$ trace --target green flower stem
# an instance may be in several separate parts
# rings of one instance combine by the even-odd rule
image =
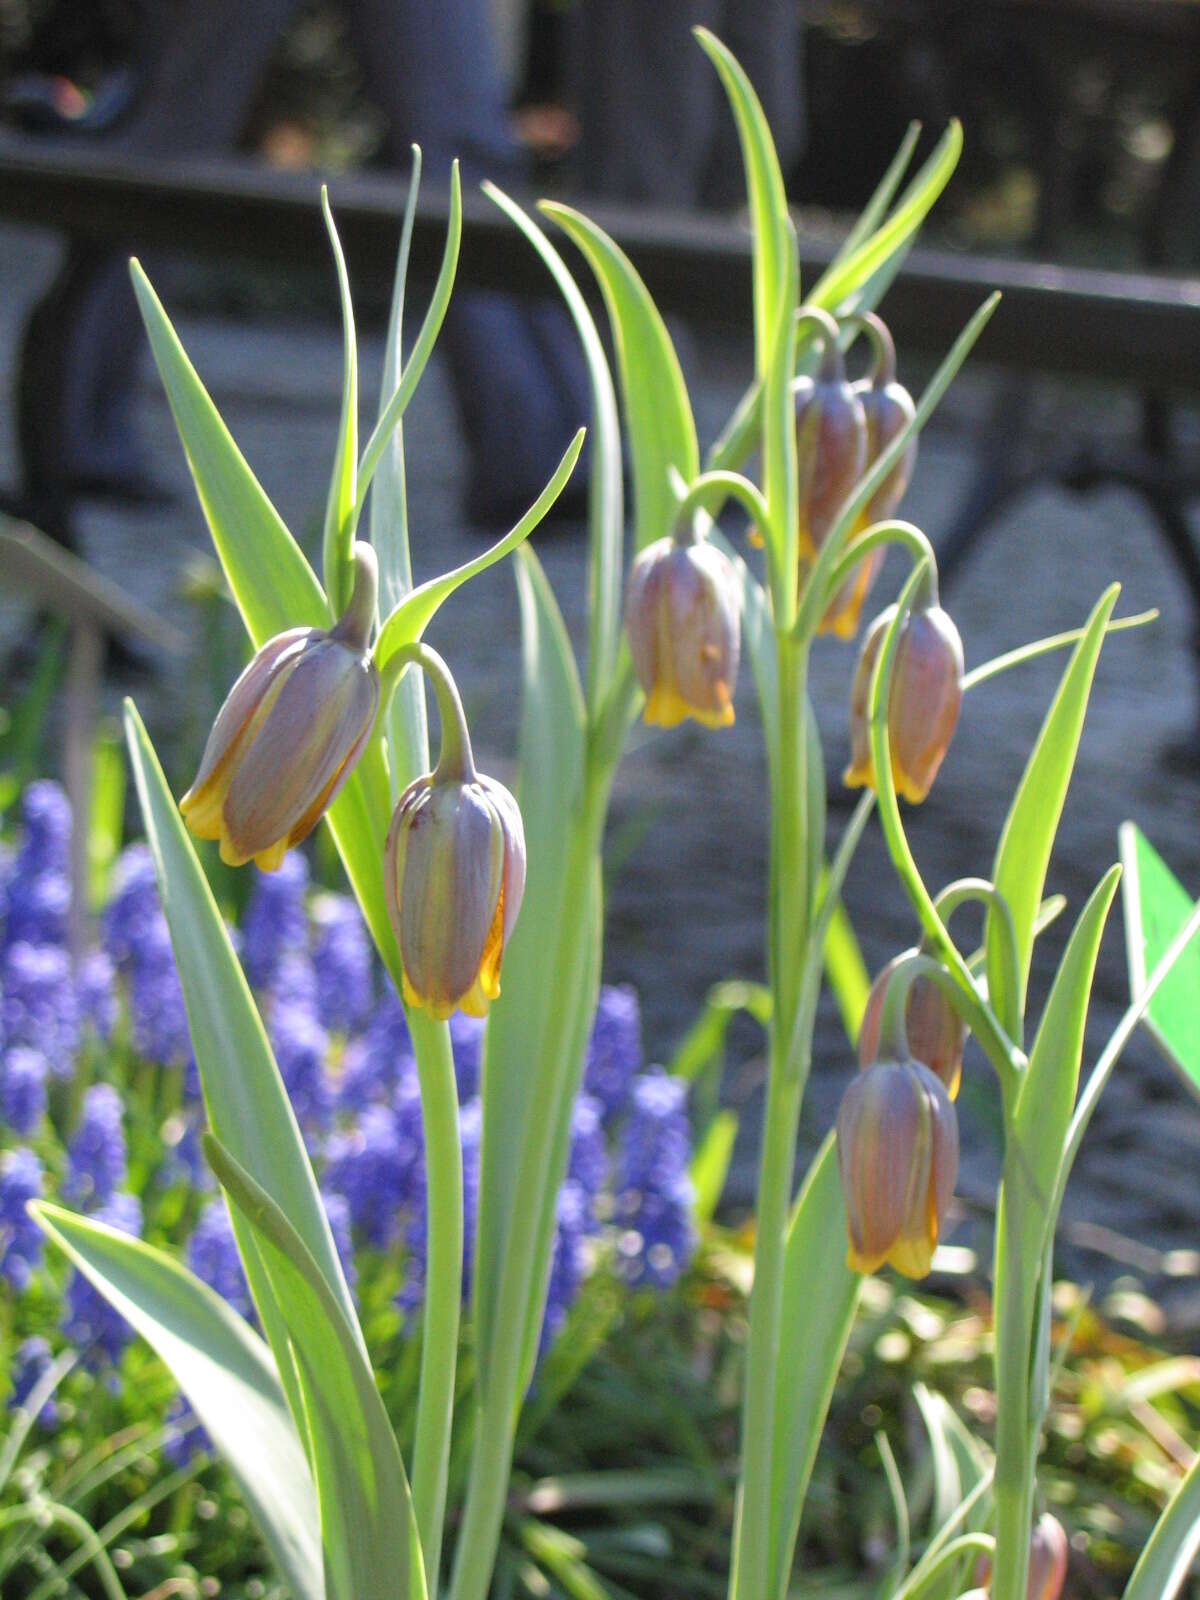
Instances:
[[[1021,1234],[1015,1216],[1023,1181],[1016,1142],[1009,1138],[996,1235],[994,1286],[994,1327],[997,1404],[995,1473],[993,1491],[996,1552],[990,1591],[991,1600],[1025,1600],[1035,1487],[1036,1445],[1029,1425],[1030,1357],[1035,1305],[1035,1273],[1014,1258],[1014,1244]],[[1006,1132],[1011,1130],[1010,1114],[1006,1107]]]
[[[678,507],[677,522],[690,525],[691,514],[702,509],[715,519],[727,498],[731,497],[739,501],[752,519],[760,528],[765,526],[769,515],[766,499],[755,485],[739,473],[725,470],[711,470],[701,474],[688,488]]]
[[[437,781],[475,782],[477,776],[465,715],[455,681],[444,659],[430,647],[421,642],[397,647],[384,669],[380,702],[381,709],[386,706],[404,670],[411,665],[419,666],[430,680],[438,704],[440,728],[440,752],[434,775]]]
[[[551,1142],[547,1132],[555,1125],[557,1107],[545,1107],[545,1136],[528,1139],[521,1151],[512,1208],[513,1223],[501,1270],[492,1344],[478,1411],[465,1502],[457,1540],[451,1587],[452,1600],[487,1600],[507,1499],[516,1424],[521,1400],[527,1314],[533,1292],[537,1234],[534,1224],[550,1178]],[[573,829],[564,876],[564,922],[547,981],[552,998],[543,1047],[544,1059],[562,1059],[572,1050],[577,994],[573,978],[584,970],[589,927],[586,882],[595,871],[608,796],[607,776],[590,769],[582,807]],[[564,1088],[570,1074],[559,1075]]]
[[[463,1189],[456,1078],[448,1027],[414,1006],[406,1014],[415,1052],[421,1098],[427,1174],[426,1240],[427,1272],[412,1477],[413,1502],[424,1562],[429,1600],[437,1598],[448,1477],[460,1322],[463,1249]],[[400,974],[391,974],[400,993]]]
[[[926,1591],[944,1568],[961,1560],[965,1556],[972,1553],[992,1556],[996,1544],[992,1536],[982,1533],[967,1533],[953,1540],[938,1552],[931,1561],[923,1561],[916,1566],[908,1579],[895,1594],[892,1600],[914,1600]]]
[[[371,545],[363,542],[355,542],[351,559],[352,575],[351,595],[345,610],[330,632],[330,636],[365,654],[368,648],[375,621],[378,589],[378,564],[376,555]]]
[[[976,1008],[972,1030],[997,1071],[1006,1103],[1015,1099],[1016,1082],[1025,1065],[1025,1057],[1005,1032],[998,1019],[978,993],[962,955],[952,941],[920,875],[907,840],[900,813],[891,766],[886,717],[887,695],[902,623],[929,571],[923,560],[916,564],[898,599],[895,615],[888,629],[872,674],[869,723],[872,757],[881,824],[896,873],[913,906],[932,950],[943,961],[957,982],[967,1003]]]
[[[1005,992],[1014,997],[1019,993],[1018,971],[1019,962],[1015,929],[1011,909],[1006,898],[989,881],[979,878],[964,878],[947,885],[933,900],[934,907],[943,922],[947,924],[953,912],[965,903],[980,902],[988,909],[995,908],[998,914],[1002,935],[1001,953],[1005,968]],[[1013,1007],[1012,1014],[999,1019],[1016,1044],[1021,1045],[1021,1019]]]
[[[857,567],[862,559],[882,544],[900,544],[911,553],[915,562],[927,561],[934,586],[933,598],[936,603],[936,560],[932,545],[924,533],[914,525],[902,520],[888,520],[871,526],[848,546],[834,567],[827,581],[822,601],[837,593],[841,586]]]
[[[56,1523],[70,1530],[78,1540],[87,1560],[91,1560],[107,1600],[128,1600],[111,1560],[91,1526],[84,1517],[69,1507],[48,1501],[38,1501],[13,1507],[0,1512],[0,1529],[26,1522],[42,1528]]]
[[[771,773],[772,796],[768,920],[768,960],[773,1003],[769,1039],[768,1081],[757,1202],[753,1289],[750,1305],[742,1436],[742,1469],[735,1562],[731,1573],[730,1600],[760,1600],[768,1591],[770,1560],[772,1452],[782,1301],[782,1279],[798,1123],[810,1044],[794,1038],[807,952],[809,904],[804,719],[807,654],[787,632],[777,634],[779,701],[778,754]]]

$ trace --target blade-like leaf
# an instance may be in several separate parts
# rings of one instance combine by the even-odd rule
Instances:
[[[1200,1459],[1196,1459],[1182,1480],[1155,1526],[1124,1591],[1124,1600],[1172,1600],[1179,1592],[1200,1550]]]
[[[591,395],[589,599],[590,631],[587,678],[587,703],[590,717],[595,717],[611,682],[615,670],[621,623],[623,520],[622,452],[616,396],[603,345],[585,300],[557,250],[527,213],[495,186],[485,182],[483,190],[513,221],[539,253],[563,296],[578,333],[588,368]]]
[[[693,1215],[700,1228],[710,1221],[715,1212],[723,1191],[738,1129],[738,1117],[732,1110],[724,1110],[717,1113],[703,1137],[692,1159],[690,1173],[694,1192]]]
[[[783,252],[783,230],[788,221],[787,198],[776,150],[762,106],[745,72],[727,47],[706,28],[694,28],[695,37],[713,64],[725,90],[736,123],[742,153],[753,233],[754,273],[755,373],[764,375],[786,285]]]
[[[291,1421],[277,1372],[265,1343],[213,1291],[170,1257],[137,1239],[41,1201],[32,1207],[38,1223],[166,1363],[233,1474],[281,1575],[298,1600],[325,1600],[314,1488],[303,1449]]]
[[[238,449],[182,347],[154,291],[137,261],[131,265],[133,284],[150,343],[221,564],[256,646],[289,627],[301,625],[325,627],[331,620],[324,594],[312,569]]]
[[[772,1443],[772,1496],[770,1598],[780,1600],[786,1591],[802,1505],[853,1318],[861,1277],[846,1265],[847,1225],[837,1166],[835,1137],[831,1132],[814,1161],[796,1203],[787,1239],[782,1290],[782,1315]]]
[[[383,444],[372,486],[370,513],[370,534],[380,565],[380,609],[386,615],[399,605],[413,587],[409,542],[403,424],[399,419]],[[414,777],[430,770],[427,718],[423,676],[419,673],[406,673],[394,691],[385,714],[392,802]],[[412,146],[412,168],[403,220],[384,357],[378,416],[384,417],[389,400],[401,382],[403,367],[403,316],[408,264],[421,174],[420,146]]]
[[[665,325],[640,276],[623,252],[604,232],[579,212],[557,203],[541,202],[540,209],[564,229],[583,253],[599,283],[608,312],[618,364],[635,485],[635,544],[637,549],[671,532],[674,502],[668,475],[673,466],[688,484],[699,472],[699,454],[694,420],[678,359]]]
[[[323,573],[326,592],[335,615],[340,615],[349,603],[352,581],[352,558],[356,495],[358,415],[357,349],[354,316],[347,268],[329,202],[327,189],[323,184],[321,194],[322,210],[335,262],[343,328],[343,391],[336,449],[325,516],[323,544]]]
[[[143,819],[178,968],[210,1128],[289,1216],[347,1315],[353,1317],[352,1303],[305,1148],[261,1021],[219,911],[140,718],[131,703],[126,704],[126,735]],[[295,1398],[286,1354],[287,1342],[267,1277],[251,1241],[239,1231],[247,1277],[291,1401]]]
[[[528,872],[521,912],[505,952],[501,997],[490,1008],[483,1055],[483,1108],[474,1298],[481,1366],[485,1377],[496,1291],[509,1226],[516,1169],[531,1118],[546,1114],[535,1097],[543,1091],[533,1067],[540,1060],[551,998],[546,976],[548,953],[557,949],[562,916],[571,819],[582,800],[585,707],[570,642],[552,591],[532,550],[524,549],[515,564],[522,633],[522,712],[517,797],[525,826]]]
[[[376,662],[381,671],[400,648],[421,638],[426,627],[441,605],[460,585],[519,548],[541,521],[564,487],[578,459],[586,432],[581,428],[575,435],[551,478],[531,508],[507,535],[479,556],[412,591],[390,615],[381,630],[375,649]]]
[[[205,1152],[237,1215],[251,1229],[285,1318],[302,1390],[319,1505],[328,1600],[425,1600],[426,1586],[413,1505],[399,1450],[353,1316],[348,1318],[320,1268],[283,1211],[216,1138],[205,1135]]]
[[[1005,993],[1004,934],[993,908],[989,910],[986,927],[986,968],[989,992],[996,1014],[1023,1016],[1033,941],[1033,926],[1041,900],[1052,846],[1074,765],[1094,672],[1108,620],[1120,589],[1115,584],[1101,597],[1071,658],[1026,767],[1002,831],[992,876],[997,892],[1009,903],[1016,937],[1019,994],[1014,998]]]

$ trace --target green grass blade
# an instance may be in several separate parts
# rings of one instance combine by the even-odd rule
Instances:
[[[723,1192],[738,1129],[738,1116],[731,1110],[722,1110],[714,1117],[693,1156],[690,1167],[690,1174],[694,1192],[693,1215],[698,1226],[703,1228],[713,1217]]]
[[[493,184],[484,183],[483,190],[519,228],[543,260],[564,299],[579,336],[588,369],[591,398],[591,426],[589,510],[589,642],[586,698],[590,719],[595,719],[611,684],[616,667],[621,625],[623,570],[623,506],[622,451],[616,394],[600,335],[581,292],[557,250],[529,215]]]
[[[921,124],[914,120],[909,125],[897,151],[875,190],[842,243],[831,265],[831,269],[840,267],[881,225],[910,161],[921,131]]]
[[[694,419],[676,352],[661,316],[635,268],[618,246],[588,218],[567,206],[543,201],[539,208],[561,226],[582,252],[599,283],[609,316],[617,358],[635,489],[635,548],[640,549],[671,531],[675,502],[668,479],[673,466],[687,484],[699,473],[699,454]]]
[[[736,123],[743,160],[753,235],[753,266],[756,375],[765,375],[769,353],[787,287],[784,254],[784,230],[788,224],[787,198],[776,150],[762,106],[745,72],[727,47],[705,27],[694,28],[695,38],[713,64],[725,90]]]
[[[546,1114],[541,1102],[545,1089],[531,1065],[540,1062],[551,1002],[546,981],[547,952],[556,949],[564,910],[564,879],[569,851],[570,818],[581,800],[584,764],[585,705],[569,637],[552,591],[532,551],[523,550],[515,564],[522,633],[522,709],[519,776],[516,793],[526,829],[528,872],[522,909],[505,952],[501,996],[490,1009],[483,1054],[483,1133],[481,1146],[474,1302],[481,1370],[485,1379],[497,1290],[511,1214],[518,1159],[533,1117]]]
[[[1200,1550],[1200,1459],[1197,1459],[1179,1484],[1166,1508],[1156,1523],[1124,1591],[1123,1600],[1171,1600],[1179,1593]]]
[[[1019,993],[1014,997],[1006,993],[1002,940],[1004,935],[994,910],[989,909],[986,926],[986,973],[996,1014],[1023,1017],[1033,941],[1033,926],[1041,900],[1052,846],[1074,765],[1096,663],[1108,621],[1120,589],[1114,584],[1101,597],[1071,658],[1021,779],[1002,831],[992,875],[996,889],[1009,903],[1016,935]]]
[[[299,625],[326,627],[332,618],[317,577],[238,449],[187,356],[144,272],[136,261],[131,266],[133,285],[154,356],[222,568],[257,647],[282,630]]]
[[[870,979],[853,926],[843,903],[839,900],[832,909],[825,938],[824,957],[825,972],[849,1042],[855,1045],[870,989]]]
[[[425,1576],[412,1501],[399,1450],[353,1315],[349,1318],[302,1238],[272,1198],[211,1134],[204,1137],[206,1154],[237,1215],[253,1234],[285,1317],[301,1385],[320,1512],[328,1600],[425,1600]]]
[[[41,1201],[32,1208],[39,1224],[167,1364],[233,1474],[281,1575],[299,1600],[324,1600],[314,1488],[304,1452],[291,1421],[275,1366],[264,1342],[215,1293],[170,1257],[137,1239]]]
[[[460,585],[519,548],[542,520],[564,487],[579,457],[586,431],[581,428],[574,437],[551,478],[531,508],[505,537],[474,559],[412,591],[390,615],[381,630],[375,649],[376,662],[381,671],[400,648],[421,638],[426,627],[441,605]]]
[[[126,702],[126,735],[144,824],[178,968],[210,1128],[283,1209],[320,1266],[333,1295],[351,1319],[354,1310],[303,1141],[259,1016],[210,888],[136,709]],[[248,1279],[286,1388],[290,1379],[287,1346],[268,1277],[244,1228],[238,1232]]]
[[[782,1600],[787,1588],[803,1502],[853,1319],[861,1277],[846,1265],[847,1225],[837,1165],[835,1137],[831,1132],[814,1161],[796,1203],[787,1239],[782,1294],[782,1314],[772,1442],[772,1507],[769,1600]]]
[[[322,211],[334,258],[338,284],[343,330],[343,389],[337,441],[324,522],[323,551],[323,572],[325,587],[334,614],[340,616],[349,602],[352,583],[352,558],[356,497],[358,398],[356,333],[348,272],[329,201],[326,186],[322,185],[321,197]]]

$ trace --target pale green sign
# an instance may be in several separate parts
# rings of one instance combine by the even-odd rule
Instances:
[[[1136,1001],[1151,973],[1192,910],[1195,901],[1136,825],[1127,821],[1120,830],[1125,928],[1131,992]],[[1192,1090],[1200,1095],[1200,929],[1188,943],[1151,1001],[1143,1021],[1164,1054],[1179,1070]]]

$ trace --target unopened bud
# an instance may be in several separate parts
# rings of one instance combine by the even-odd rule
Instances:
[[[645,722],[670,727],[690,716],[708,726],[723,726],[734,722],[733,698],[740,652],[739,592],[736,576],[726,556],[712,544],[702,540],[684,543],[668,536],[644,548],[632,564],[626,593],[625,624],[635,671],[646,694]]]
[[[466,779],[429,774],[416,779],[402,792],[391,822],[385,848],[385,898],[401,954],[404,999],[444,1019],[457,1009],[482,1017],[500,992],[499,976],[503,951],[519,910],[525,882],[525,841],[521,816],[514,797],[501,783],[472,772]]]
[[[379,701],[380,679],[367,646],[375,596],[375,561],[368,547],[358,546],[356,589],[345,618],[332,630],[296,628],[275,636],[260,649],[233,686],[211,730],[196,779],[179,804],[188,826],[197,837],[219,841],[221,859],[236,867],[253,858],[263,871],[278,868],[287,849],[305,839],[349,776],[370,734]]]
[[[858,1073],[844,1093],[837,1119],[837,1152],[849,1234],[848,1265],[857,1272],[874,1272],[885,1260],[906,1276],[919,1279],[928,1273],[942,1222],[952,1197],[958,1166],[958,1131],[954,1108],[941,1081],[919,1062],[878,1061]]]
[[[867,460],[867,427],[862,402],[847,378],[833,320],[829,319],[830,327],[825,331],[821,364],[815,376],[797,379],[794,387],[799,503],[799,547],[801,555],[812,558],[826,539],[839,510],[861,477]]]
[[[943,991],[931,977],[922,972],[912,979],[905,999],[904,1022],[910,1056],[931,1070],[942,1082],[952,1100],[956,1098],[960,1084],[963,1054],[968,1030]],[[914,952],[907,952],[892,959],[880,972],[872,985],[861,1020],[857,1046],[860,1065],[866,1067],[875,1060],[880,1048],[880,1028],[885,994],[890,981],[899,964],[912,956]]]
[[[1060,1522],[1049,1513],[1043,1513],[1031,1533],[1026,1593],[1026,1600],[1059,1600],[1066,1581],[1068,1561],[1068,1539]],[[973,1576],[978,1588],[970,1593],[986,1600],[990,1592],[991,1562],[985,1554],[977,1559]]]
[[[913,608],[903,622],[895,654],[887,705],[887,726],[892,775],[898,794],[917,803],[926,797],[947,750],[957,721],[962,692],[963,652],[959,632],[949,616],[937,603]],[[892,605],[875,619],[864,638],[852,683],[850,711],[851,761],[842,778],[848,786],[876,786],[869,727],[871,680],[883,638],[896,610]]]

